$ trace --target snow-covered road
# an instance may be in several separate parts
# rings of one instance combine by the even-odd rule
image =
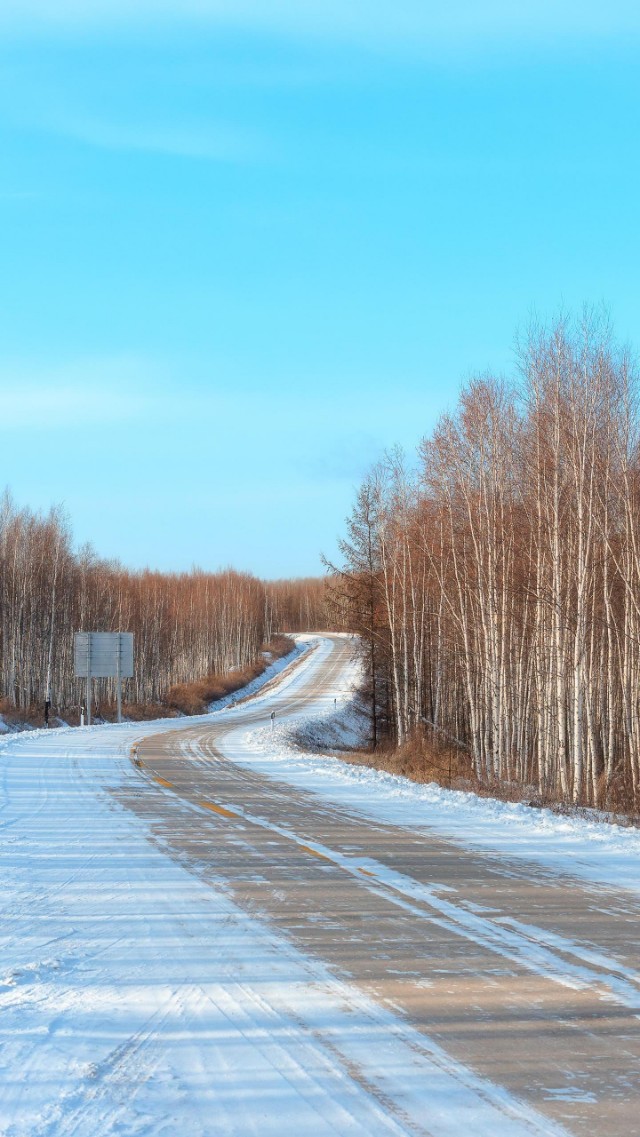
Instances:
[[[384,777],[291,750],[287,740],[291,726],[333,713],[347,702],[354,673],[348,639],[324,638],[251,701],[196,720],[33,733],[1,744],[0,1131],[8,1137],[122,1134],[220,1135],[281,1134],[431,1134],[435,1137],[634,1133],[640,1066],[640,978],[634,962],[638,901],[631,891],[615,889],[596,855],[586,826],[569,877],[561,872],[561,855],[545,860],[544,835],[530,835],[544,820],[534,816],[527,831],[518,814],[506,814],[499,831],[461,833],[451,806],[430,802],[425,786],[390,795]],[[617,852],[604,865],[635,864],[637,835],[611,833]],[[522,839],[505,848],[505,833],[514,821]],[[461,798],[462,821],[474,804]]]

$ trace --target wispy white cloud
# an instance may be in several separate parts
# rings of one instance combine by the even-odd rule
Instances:
[[[42,113],[34,120],[39,127],[95,147],[111,150],[135,151],[220,161],[242,161],[254,158],[264,150],[264,144],[244,130],[218,125],[200,125],[182,124],[157,126],[151,123],[126,123],[63,111],[57,114]]]
[[[547,40],[637,34],[640,30],[640,7],[630,0],[612,0],[606,5],[599,0],[454,0],[397,0],[392,4],[385,0],[134,0],[21,0],[3,0],[0,10],[0,31],[32,35],[41,32],[81,32],[128,27],[158,28],[164,25],[204,25],[309,37],[326,37],[354,42],[394,45],[403,44],[435,49],[447,44],[535,38]]]
[[[188,423],[194,427],[203,421],[217,421],[222,417],[244,431],[250,429],[238,414],[238,382],[231,379],[224,369],[204,386],[201,380],[185,380],[184,374],[189,368],[189,361],[172,359],[165,361],[143,356],[122,354],[118,355],[78,357],[48,362],[26,359],[0,359],[0,431],[65,429],[136,424],[145,429],[155,426],[169,427]],[[275,401],[272,394],[251,397],[256,406],[262,398],[265,410]]]
[[[149,413],[153,407],[152,378],[154,366],[134,357],[120,356],[108,358],[89,358],[51,365],[21,361],[3,362],[0,368],[0,431],[54,429],[122,423]]]
[[[76,77],[57,76],[54,83],[49,76],[26,75],[17,67],[0,77],[0,105],[4,122],[18,127],[51,133],[106,150],[153,153],[224,162],[244,162],[259,159],[271,151],[264,138],[251,128],[226,121],[214,113],[203,112],[197,108],[173,108],[160,114],[157,108],[150,107],[131,83],[104,90],[104,82],[92,90],[90,84],[79,85]]]
[[[38,192],[24,190],[4,190],[0,189],[0,201],[5,202],[20,202],[35,201],[39,200],[41,196]]]

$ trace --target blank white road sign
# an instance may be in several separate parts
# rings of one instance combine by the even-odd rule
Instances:
[[[129,678],[133,676],[133,633],[123,632],[76,632],[74,638],[74,673],[77,678]]]

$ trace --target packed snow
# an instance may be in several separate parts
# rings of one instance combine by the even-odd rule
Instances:
[[[470,792],[450,790],[435,784],[417,784],[404,777],[346,761],[335,754],[365,742],[369,729],[357,695],[362,679],[360,664],[356,655],[335,696],[320,698],[315,706],[303,714],[281,716],[275,730],[262,727],[248,733],[226,736],[225,755],[271,776],[309,790],[362,815],[418,831],[432,830],[468,846],[531,862],[598,884],[640,892],[640,830],[588,818],[558,814],[549,810],[482,797]],[[319,663],[325,650],[321,644],[316,658]],[[311,746],[304,750],[305,738]]]
[[[205,882],[169,857],[151,838],[149,823],[123,807],[121,792],[152,792],[138,783],[128,755],[136,738],[183,728],[185,720],[161,722],[33,732],[0,740],[2,878],[0,884],[3,919],[0,937],[0,1132],[6,1137],[108,1137],[119,1133],[138,1137],[279,1134],[285,1129],[314,1137],[329,1134],[393,1135],[427,1133],[437,1137],[517,1137],[560,1134],[563,1130],[452,1059],[424,1035],[294,948],[284,936],[235,907],[215,878]],[[255,730],[239,724],[242,708],[222,707],[199,721],[229,721],[222,748],[229,757],[364,814],[416,830],[433,828],[456,840],[544,863],[587,878],[634,887],[640,837],[635,833],[422,786],[295,747],[293,739],[306,731],[337,745],[355,739],[362,727],[353,703],[360,670],[356,660],[336,691],[324,695],[303,715],[287,711],[286,701],[321,668],[331,649],[321,637],[300,638],[300,661],[252,699],[250,706],[278,707],[277,725]],[[373,865],[382,884],[410,906],[418,885]],[[505,953],[522,951],[527,929],[506,927],[502,946]],[[582,959],[567,982],[588,982],[591,961]],[[537,945],[537,965],[544,971],[557,944]],[[439,896],[443,919],[454,919]],[[632,994],[621,989],[614,996],[623,1001]]]
[[[315,642],[304,637],[290,637],[297,640],[295,647],[290,653],[269,663],[263,672],[243,688],[212,702],[209,706],[209,712],[213,713],[227,708],[236,706],[239,702],[257,694],[299,661],[300,657],[315,647]]]

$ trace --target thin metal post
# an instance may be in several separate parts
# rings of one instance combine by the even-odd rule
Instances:
[[[121,667],[121,651],[122,641],[121,634],[118,632],[117,661],[117,675],[116,679],[117,683],[117,722],[122,723],[122,690]]]
[[[91,633],[87,633],[87,669],[86,692],[87,724],[89,727],[91,724]]]

